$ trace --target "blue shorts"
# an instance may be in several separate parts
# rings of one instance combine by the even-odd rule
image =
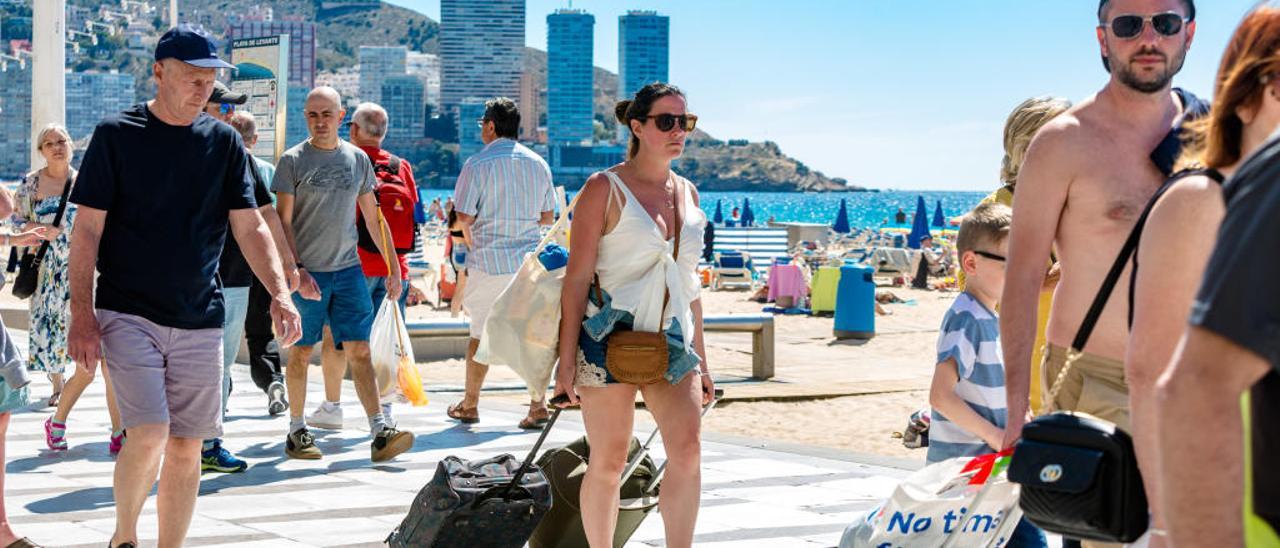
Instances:
[[[336,342],[357,341],[368,341],[374,316],[366,280],[360,266],[358,265],[339,271],[324,273],[310,273],[322,293],[319,301],[308,300],[295,293],[293,299],[302,319],[302,336],[296,346],[313,346],[321,341],[324,325],[328,325]]]

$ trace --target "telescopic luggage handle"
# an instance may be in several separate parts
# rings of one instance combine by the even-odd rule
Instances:
[[[535,444],[519,468],[511,481],[498,497],[506,499],[514,488],[519,485],[522,478],[533,464],[537,454],[561,413],[562,409],[556,407],[548,420]],[[567,396],[562,396],[552,399],[550,403],[554,405],[561,403],[567,403]],[[560,401],[562,397],[564,401]],[[476,502],[480,502],[479,498]]]

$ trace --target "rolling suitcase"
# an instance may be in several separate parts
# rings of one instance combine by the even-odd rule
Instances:
[[[438,464],[434,477],[417,495],[405,519],[387,538],[386,542],[393,548],[522,548],[553,503],[550,487],[542,471],[532,462],[562,411],[555,409],[533,448],[523,462],[508,454],[471,462],[449,455]]]
[[[538,461],[538,465],[550,484],[553,501],[551,509],[538,525],[529,541],[530,548],[588,548],[582,523],[579,502],[579,492],[589,458],[589,447],[585,436],[564,447],[547,450]],[[659,434],[656,427],[643,444],[633,437],[628,453],[628,463],[622,475],[620,486],[620,504],[613,542],[614,548],[621,548],[630,538],[648,516],[658,505],[660,484],[665,464],[657,467],[647,452]],[[718,388],[712,400],[703,410],[703,416],[712,409],[724,393]]]

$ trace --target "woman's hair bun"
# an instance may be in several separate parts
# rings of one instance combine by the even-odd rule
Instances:
[[[632,100],[625,100],[617,102],[615,109],[615,117],[620,124],[627,124],[627,113],[632,104]]]

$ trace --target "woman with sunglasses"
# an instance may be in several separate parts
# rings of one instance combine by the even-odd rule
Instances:
[[[1160,451],[1155,383],[1174,356],[1175,348],[1188,324],[1193,302],[1203,276],[1214,274],[1206,270],[1225,211],[1221,184],[1280,127],[1280,3],[1273,0],[1249,13],[1237,29],[1222,58],[1217,76],[1211,114],[1189,125],[1189,140],[1179,164],[1192,168],[1174,176],[1164,193],[1156,198],[1134,258],[1130,298],[1133,305],[1126,365],[1136,446],[1153,511],[1155,532],[1164,530],[1159,464],[1181,456]],[[1269,249],[1258,249],[1258,253],[1274,253]],[[1239,507],[1232,515],[1240,517]]]
[[[683,153],[686,139],[695,128],[697,117],[688,113],[685,95],[675,86],[656,82],[641,89],[632,100],[619,102],[615,116],[631,133],[626,162],[590,177],[580,196],[573,219],[570,258],[563,289],[559,364],[556,373],[556,396],[566,396],[570,404],[580,404],[592,454],[580,493],[583,525],[591,547],[612,547],[619,502],[619,484],[632,438],[635,394],[640,391],[662,434],[668,464],[660,500],[667,547],[691,547],[700,494],[700,411],[714,392],[705,357],[697,270],[706,218],[699,206],[697,191],[690,182],[671,171],[670,164]],[[614,376],[607,353],[609,338],[628,331],[663,333],[668,364],[656,382],[636,385],[619,382]]]

